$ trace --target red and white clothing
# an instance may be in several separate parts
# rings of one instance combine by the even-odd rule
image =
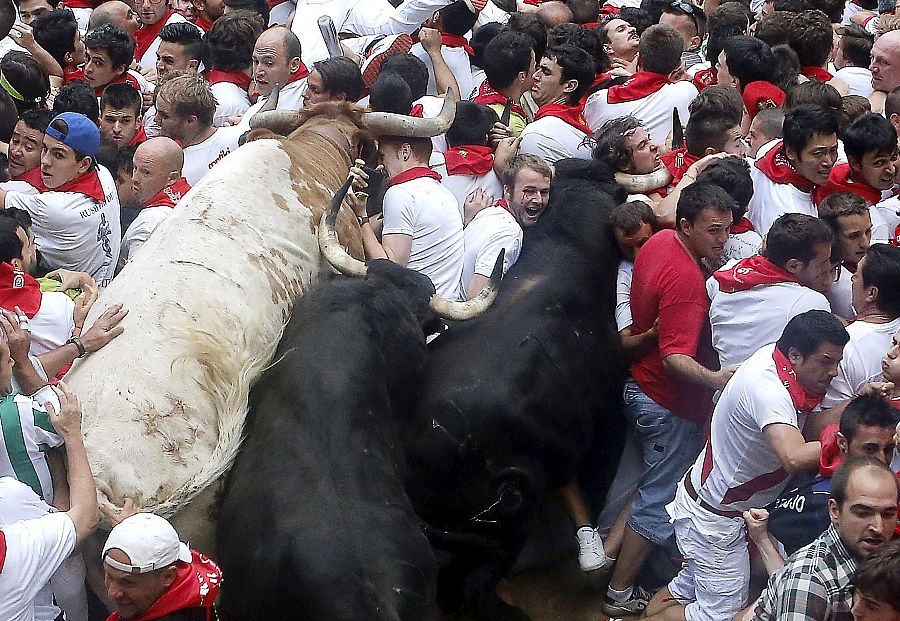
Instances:
[[[872,243],[891,243],[894,245],[900,245],[900,198],[896,197],[892,197],[882,201],[877,204],[870,207],[870,213],[872,225]]]
[[[852,322],[846,328],[850,338],[843,351],[843,357],[838,367],[838,375],[832,381],[822,403],[822,408],[829,408],[856,395],[866,383],[884,381],[881,362],[885,354],[891,346],[893,337],[900,329],[900,318],[886,323],[873,323],[859,320]]]
[[[159,31],[166,25],[173,23],[186,22],[188,21],[181,15],[173,10],[169,10],[157,23],[147,26],[143,26],[136,31],[134,36],[135,40],[135,50],[134,57],[140,66],[146,68],[155,67],[157,59],[156,54],[160,45]]]
[[[727,264],[706,280],[706,291],[710,301],[709,313],[713,344],[722,367],[741,364],[762,346],[777,341],[789,321],[794,317],[810,310],[831,310],[828,302],[824,295],[800,284],[794,276],[759,255]]]
[[[852,305],[852,276],[855,268],[851,271],[845,264],[841,264],[837,279],[833,282],[826,295],[831,307],[832,312],[847,319],[851,319],[856,316],[856,312]]]
[[[763,241],[762,236],[754,230],[751,222],[745,216],[742,219],[732,225],[723,252],[723,257],[725,262],[747,258],[759,254]]]
[[[143,245],[163,220],[169,216],[176,205],[190,189],[188,182],[183,177],[171,185],[166,187],[142,205],[141,210],[129,226],[123,237],[121,255],[124,262],[130,260],[138,249]]]
[[[36,194],[42,191],[46,190],[41,177],[40,166],[36,167],[20,175],[12,177],[9,181],[0,184],[0,188],[9,192],[17,192],[25,194]]]
[[[63,345],[70,336],[75,326],[73,316],[75,305],[72,299],[63,292],[42,292],[39,283],[30,275],[14,269],[10,263],[2,262],[0,266],[0,307],[10,312],[14,312],[17,305],[30,320],[31,338],[30,355],[38,356]]]
[[[309,72],[305,65],[301,64],[300,68],[289,78],[288,82],[279,93],[276,110],[299,110],[303,108],[303,95],[307,89]],[[242,133],[250,129],[250,120],[257,111],[265,105],[270,97],[261,95],[258,99],[244,114],[239,125]],[[290,2],[285,2],[284,4],[290,4]]]
[[[488,81],[484,80],[478,88],[477,93],[471,101],[486,105],[493,109],[501,119],[507,103],[510,107],[510,117],[509,126],[516,136],[520,136],[528,121],[528,114],[519,102],[512,101],[492,87]]]
[[[592,146],[587,139],[592,135],[591,128],[586,124],[582,106],[569,106],[552,102],[539,108],[532,123],[528,124],[522,132],[519,152],[535,155],[542,158],[547,164],[552,165],[561,159],[570,158],[591,159]]]
[[[683,176],[691,165],[698,161],[700,158],[688,152],[687,147],[682,147],[668,152],[660,156],[663,163],[672,175],[672,179],[669,184],[669,188],[674,188],[681,180]]]
[[[213,126],[218,127],[226,126],[229,118],[233,116],[243,115],[251,106],[248,90],[251,85],[251,78],[248,74],[238,71],[223,71],[214,69],[209,72],[208,79],[217,104],[213,119]]]
[[[522,228],[508,210],[498,204],[479,211],[464,229],[464,246],[465,252],[462,273],[462,291],[466,292],[475,274],[490,278],[499,252],[504,249],[503,275],[516,262],[521,251],[523,235]]]
[[[110,174],[103,166],[97,165],[95,169],[58,188],[35,195],[7,193],[5,203],[5,208],[16,207],[28,211],[33,221],[32,229],[47,267],[83,271],[89,273],[101,288],[105,288],[113,277],[119,255],[121,235],[120,228],[120,207],[115,184]]]
[[[429,161],[430,168],[441,176],[441,184],[455,196],[462,215],[465,198],[476,189],[482,189],[496,201],[502,198],[502,184],[493,169],[493,153],[489,146],[466,145],[448,148],[445,153],[434,151]]]
[[[442,39],[441,54],[451,71],[458,85],[461,94],[469,94],[474,86],[473,82],[471,64],[471,48],[464,37],[441,33]],[[420,43],[415,43],[409,52],[424,62],[429,71],[429,78],[426,93],[430,95],[444,95],[438,92],[435,80],[433,64],[429,56]]]
[[[686,81],[670,82],[665,75],[641,71],[634,74],[626,83],[598,91],[589,97],[586,103],[584,114],[588,124],[593,131],[597,131],[604,122],[630,114],[640,120],[654,143],[663,144],[672,130],[673,122],[673,108],[677,108],[681,122],[687,124],[690,114],[688,106],[698,94],[698,89],[691,83]]]
[[[765,236],[774,221],[780,216],[786,213],[801,213],[816,217],[818,213],[812,199],[813,183],[800,175],[792,168],[783,152],[783,143],[779,141],[757,158],[751,167],[751,176],[754,188],[754,194],[748,206],[747,218],[752,222],[754,228],[760,235]]]
[[[462,299],[460,288],[464,255],[464,241],[462,221],[456,199],[451,192],[440,184],[438,174],[425,167],[409,169],[391,178],[384,199],[384,215],[383,234],[404,234],[413,237],[407,267],[430,277],[439,296],[452,300]]]
[[[182,173],[184,177],[192,187],[196,186],[205,175],[220,161],[232,151],[238,148],[238,141],[241,135],[239,126],[218,128],[212,135],[201,143],[184,148],[184,162]]]
[[[829,179],[826,183],[816,187],[813,192],[813,201],[817,207],[830,195],[839,192],[849,192],[859,195],[870,205],[880,203],[882,196],[881,191],[864,182],[853,181],[850,176],[851,171],[849,163],[839,163],[834,165],[829,175]]]

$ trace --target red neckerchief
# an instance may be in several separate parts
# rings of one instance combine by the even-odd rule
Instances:
[[[600,13],[599,17],[607,15],[618,15],[621,9],[612,5],[605,4],[600,7]],[[592,28],[595,28],[600,24],[597,22]],[[587,25],[584,26],[587,27]]]
[[[721,291],[729,294],[741,291],[745,291],[759,285],[768,285],[787,282],[799,282],[792,274],[772,263],[766,258],[760,255],[750,257],[740,260],[728,270],[722,270],[714,272],[713,276],[718,283]]]
[[[669,83],[668,77],[661,74],[643,71],[639,71],[630,78],[624,84],[613,86],[608,89],[608,93],[607,102],[612,104],[635,101],[643,98],[658,91],[665,85]]]
[[[824,184],[815,188],[813,195],[813,202],[818,206],[827,196],[839,192],[850,192],[859,195],[871,205],[878,203],[881,199],[881,191],[876,189],[864,182],[857,182],[850,179],[850,166],[847,162],[834,165],[830,173],[828,181]]]
[[[693,81],[694,86],[700,91],[709,86],[717,84],[717,71],[715,67],[711,67],[711,68],[698,71],[694,76]]]
[[[39,283],[30,275],[14,268],[10,263],[0,261],[0,307],[12,312],[17,305],[30,320],[40,310],[42,296]]]
[[[142,208],[165,206],[173,209],[175,206],[191,188],[187,180],[183,177],[170,186],[164,188],[154,196],[141,204]]]
[[[811,66],[804,66],[800,68],[800,73],[807,78],[818,80],[822,82],[827,82],[833,78],[833,75],[825,69],[821,67]]]
[[[436,172],[425,166],[420,166],[411,168],[392,177],[390,179],[387,183],[387,188],[388,188],[419,178],[428,177],[440,182],[441,176]]]
[[[524,109],[516,102],[508,98],[494,89],[485,79],[479,87],[477,96],[473,100],[473,102],[488,105],[498,104],[504,106],[511,101],[510,110],[524,119],[527,117]]]
[[[410,111],[409,116],[420,118],[424,118],[424,108],[421,103],[413,105]]]
[[[730,229],[730,233],[736,235],[755,230],[751,222],[746,217],[742,217],[738,222],[732,224]]]
[[[817,395],[809,392],[801,385],[795,374],[791,363],[776,346],[773,351],[773,358],[778,377],[788,392],[795,407],[800,414],[808,414],[824,399],[824,394]]]
[[[508,203],[505,198],[500,198],[496,203],[496,205],[504,209],[509,213],[515,217]]]
[[[81,193],[96,201],[105,201],[105,194],[96,170],[92,170],[56,188],[49,189],[49,191],[58,192],[64,192]]]
[[[175,12],[174,9],[170,9],[159,21],[149,26],[142,26],[135,31],[134,35],[135,43],[134,58],[139,61],[148,50],[154,41],[158,36],[160,31]]]
[[[823,429],[820,435],[821,450],[819,464],[819,474],[824,477],[831,478],[834,474],[836,470],[845,460],[845,456],[840,449],[837,437],[839,430],[839,424],[830,424]]]
[[[75,80],[84,80],[84,76],[83,69],[81,68],[72,69],[68,68],[64,68],[63,85],[68,84]]]
[[[454,35],[444,32],[440,32],[441,36],[442,44],[447,47],[455,48],[462,47],[470,57],[474,56],[474,51],[467,40],[462,36]]]
[[[672,180],[668,186],[673,188],[678,184],[689,167],[701,158],[688,153],[686,146],[661,155],[661,159],[663,163],[672,175]]]
[[[851,274],[855,274],[857,272],[858,268],[858,264],[856,265],[851,265],[849,264],[845,261],[841,261],[841,265]]]
[[[137,146],[142,143],[148,140],[148,137],[143,126],[140,126],[133,138],[129,141],[128,146],[131,147]]]
[[[222,580],[222,572],[216,563],[194,550],[191,550],[192,560],[190,564],[184,563],[179,564],[175,581],[153,604],[144,614],[130,621],[149,621],[160,618],[180,610],[191,608],[211,608],[220,588]],[[119,621],[121,618],[118,612],[113,612],[106,621]]]
[[[445,162],[448,175],[463,175],[482,176],[488,173],[493,167],[494,157],[490,147],[474,145],[464,145],[450,148],[445,152]]]
[[[126,72],[118,76],[108,83],[95,89],[95,94],[98,98],[102,96],[105,88],[113,84],[118,84],[125,83],[129,84],[140,92],[140,84],[134,76],[132,76],[126,69]]]
[[[534,117],[535,121],[545,117],[554,117],[562,120],[576,129],[588,135],[592,134],[592,129],[588,126],[584,117],[584,105],[570,106],[558,103],[550,103],[540,107]]]
[[[267,3],[270,11],[279,5],[289,0],[267,0]]]
[[[310,72],[304,63],[301,61],[300,65],[296,71],[292,73],[287,81],[287,85],[288,84],[294,83],[306,78],[310,75]]]
[[[63,4],[62,2],[63,7],[71,9],[84,8],[93,9],[97,7],[98,3],[91,0],[64,0]]]
[[[31,185],[40,192],[46,191],[47,189],[43,182],[41,175],[40,166],[36,166],[36,167],[20,175],[12,177],[12,180],[17,181],[22,181]]]
[[[755,162],[755,166],[765,174],[769,179],[775,183],[784,184],[790,184],[799,190],[807,193],[812,192],[814,186],[812,182],[798,174],[791,166],[784,152],[784,146],[782,141],[780,141],[768,151],[765,156]]]
[[[244,91],[249,91],[252,81],[252,77],[241,71],[226,71],[215,69],[209,71],[208,81],[210,85],[221,83],[231,83],[237,85]]]
[[[210,20],[200,15],[193,24],[205,32],[208,32],[211,28],[213,24]]]

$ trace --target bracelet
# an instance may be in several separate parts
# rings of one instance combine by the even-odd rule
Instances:
[[[357,216],[357,218],[359,226],[361,226],[369,222],[369,217],[367,216]]]
[[[77,347],[78,353],[77,358],[83,358],[87,353],[79,337],[73,336],[67,340],[65,344],[73,344]]]

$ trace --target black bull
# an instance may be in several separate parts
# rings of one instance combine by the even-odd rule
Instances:
[[[431,344],[422,387],[423,396],[403,434],[408,470],[407,491],[442,562],[438,592],[442,609],[453,611],[465,608],[491,619],[524,617],[498,601],[493,587],[513,566],[532,529],[539,505],[547,491],[573,480],[581,464],[584,484],[597,486],[589,496],[602,499],[614,473],[622,446],[623,426],[618,410],[626,370],[614,321],[615,281],[620,256],[607,226],[608,214],[622,194],[602,165],[594,162],[566,170],[593,180],[567,177],[555,179],[548,210],[526,234],[521,257],[505,276],[498,298],[484,316],[453,327]],[[598,441],[591,446],[596,428]]]

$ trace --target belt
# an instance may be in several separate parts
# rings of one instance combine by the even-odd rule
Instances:
[[[700,507],[713,514],[728,518],[741,518],[743,514],[739,511],[730,511],[719,509],[711,505],[700,498],[692,483],[691,479],[692,469],[689,469],[684,477],[685,489],[688,494]]]

